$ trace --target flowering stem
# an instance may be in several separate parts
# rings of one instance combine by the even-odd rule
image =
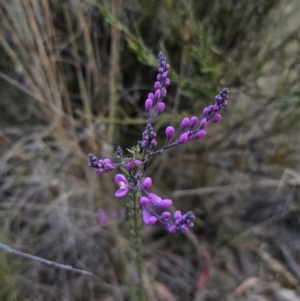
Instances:
[[[137,281],[137,290],[132,294],[137,295],[138,299],[136,300],[142,301],[146,300],[146,295],[143,282],[143,271],[142,248],[142,241],[141,243],[142,228],[141,215],[139,201],[139,196],[137,192],[134,192],[130,194],[131,201],[128,205],[129,213],[130,236],[130,240],[133,251],[134,263],[138,278]]]

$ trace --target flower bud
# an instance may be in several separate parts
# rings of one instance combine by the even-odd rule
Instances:
[[[165,107],[165,103],[161,102],[157,104],[157,110],[158,114],[160,114],[164,111]]]
[[[185,143],[188,139],[189,138],[188,133],[183,133],[185,134],[181,134],[179,138],[179,142],[181,143]]]
[[[189,118],[185,117],[185,119],[184,117],[181,123],[181,130],[184,130],[189,124]]]
[[[221,116],[220,114],[216,114],[214,117],[214,122],[216,122],[220,121],[222,117]]]
[[[168,140],[172,138],[175,132],[175,129],[171,126],[169,126],[167,127],[165,132]]]
[[[150,111],[151,107],[152,109],[153,100],[149,98],[145,101],[145,109],[146,111]]]
[[[127,162],[125,165],[125,167],[127,170],[131,170],[133,167],[132,163],[131,162]]]
[[[162,219],[166,219],[170,218],[171,214],[172,213],[166,211],[162,213],[161,216]]]
[[[208,108],[204,108],[203,112],[203,116],[207,116],[208,112],[209,112]]]
[[[170,79],[169,78],[165,78],[165,85],[166,87],[170,85]]]
[[[180,229],[182,233],[187,233],[189,229],[188,228],[184,223],[181,227],[181,229]]]
[[[164,199],[166,200],[162,200],[158,205],[159,208],[164,209],[170,207],[172,204],[172,200],[168,199]]]
[[[154,99],[154,94],[152,92],[148,94],[148,98],[152,99],[153,101]]]
[[[200,139],[206,136],[206,132],[204,130],[200,130],[194,135],[194,139]]]
[[[213,106],[213,110],[216,111],[220,110],[219,109],[218,103],[217,105],[216,102]]]
[[[190,127],[192,128],[196,125],[198,121],[198,117],[195,116],[191,118],[190,121]]]
[[[138,160],[135,160],[134,162],[135,166],[139,166],[142,165],[142,161]]]
[[[143,180],[142,185],[145,189],[146,189],[150,188],[152,185],[152,179],[149,177],[147,177]]]
[[[150,201],[149,198],[145,197],[141,197],[140,199],[140,203],[143,207],[144,206],[148,205]]]
[[[171,233],[175,233],[176,231],[176,227],[174,225],[168,224],[164,227]]]
[[[200,128],[204,128],[207,124],[207,122],[206,118],[203,118],[200,122]]]
[[[156,90],[155,93],[155,98],[158,99],[160,98],[161,94],[160,90]]]
[[[155,82],[154,87],[157,91],[158,88],[159,90],[161,86],[160,82],[156,81],[158,82]]]

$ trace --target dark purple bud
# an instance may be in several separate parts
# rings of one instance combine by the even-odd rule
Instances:
[[[145,197],[141,197],[140,199],[140,203],[143,207],[144,206],[148,205],[150,201],[149,198]]]
[[[154,87],[157,91],[158,88],[159,90],[161,86],[160,82],[156,81],[158,82],[155,82]]]
[[[188,127],[189,123],[189,119],[190,118],[187,117],[183,118],[183,119],[181,123],[181,129],[182,131],[186,129]]]
[[[203,118],[200,122],[200,128],[204,128],[207,124],[207,122],[206,118]]]
[[[165,132],[168,140],[172,138],[175,132],[175,129],[171,126],[169,126],[167,127]]]
[[[172,213],[166,211],[162,213],[161,216],[162,219],[166,219],[170,218],[171,214]]]
[[[188,139],[189,138],[188,133],[183,133],[185,134],[181,134],[179,138],[179,142],[181,143],[185,143]]]
[[[161,94],[160,90],[156,90],[155,93],[155,98],[158,99],[160,98]]]
[[[158,103],[157,108],[158,115],[159,114],[160,114],[164,111],[165,107],[165,103],[162,102]],[[158,89],[157,91],[159,91]]]
[[[165,85],[166,87],[170,85],[170,79],[169,78],[165,78]]]
[[[204,130],[200,130],[194,135],[194,139],[200,139],[206,136],[206,132]]]
[[[216,122],[220,121],[222,117],[221,116],[220,114],[216,114],[214,117],[214,122]]]
[[[160,81],[162,77],[161,78],[161,74],[158,74],[157,76],[157,80]]]
[[[148,98],[154,100],[154,94],[152,92],[148,94]]]
[[[143,180],[142,185],[145,189],[146,189],[150,188],[152,185],[152,179],[149,177],[147,177]]]
[[[208,110],[209,114],[213,112],[213,107],[215,106],[211,105],[208,107]]]
[[[198,121],[198,117],[195,116],[191,118],[190,121],[190,127],[192,128],[196,125]]]
[[[146,111],[150,111],[151,107],[152,109],[153,100],[149,98],[145,101],[145,107]]]
[[[158,205],[159,208],[164,209],[165,209],[171,206],[172,204],[172,200],[168,199],[165,199],[161,201]]]

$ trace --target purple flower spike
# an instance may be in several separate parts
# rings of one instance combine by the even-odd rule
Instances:
[[[165,104],[162,102],[160,102],[159,104],[158,102],[157,109],[158,114],[160,114],[164,111],[165,107]]]
[[[154,94],[152,92],[148,94],[148,98],[154,100]]]
[[[119,188],[116,192],[115,195],[117,198],[121,198],[127,195],[129,190],[129,187],[128,182],[124,175],[120,174],[117,174],[115,177],[115,181]]]
[[[141,197],[140,199],[140,203],[143,207],[144,206],[148,205],[150,201],[149,198],[145,197]]]
[[[168,199],[164,199],[166,200],[163,200],[158,204],[159,208],[164,209],[165,209],[171,206],[172,204],[172,200]]]
[[[198,121],[198,117],[195,116],[191,118],[190,121],[190,127],[192,128],[196,125]]]
[[[146,111],[150,111],[151,107],[152,109],[153,100],[149,98],[145,101],[145,107]]]
[[[204,130],[200,130],[195,134],[194,139],[200,139],[205,137],[206,136],[206,132]]]
[[[220,121],[222,117],[221,116],[220,114],[216,114],[214,117],[214,122],[216,122]]]
[[[182,120],[181,125],[181,129],[182,131],[186,129],[188,127],[189,123],[190,122],[188,117],[186,117]]]
[[[158,82],[155,82],[154,87],[157,91],[158,88],[159,90],[161,86],[160,82],[156,81]]]
[[[143,180],[142,185],[145,189],[146,189],[150,188],[152,185],[152,179],[149,177],[147,177]]]
[[[162,213],[161,216],[162,219],[166,219],[170,218],[171,214],[172,213],[166,211]]]
[[[165,132],[168,140],[172,138],[175,132],[175,129],[171,126],[169,126],[167,127]]]
[[[144,210],[142,212],[143,221],[145,225],[149,226],[155,224],[157,222],[157,218],[156,217],[151,215],[148,211]]]
[[[181,134],[179,138],[179,142],[183,144],[184,143],[188,140],[189,136],[188,137],[188,133],[183,133],[185,134]]]

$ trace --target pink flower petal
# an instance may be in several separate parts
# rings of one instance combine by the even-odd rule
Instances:
[[[115,176],[115,180],[116,184],[120,184],[118,183],[123,182],[126,184],[128,184],[128,182],[124,175],[120,174],[118,174]]]
[[[129,190],[128,188],[121,188],[117,190],[115,194],[115,195],[117,198],[121,198],[127,195],[127,194]]]

